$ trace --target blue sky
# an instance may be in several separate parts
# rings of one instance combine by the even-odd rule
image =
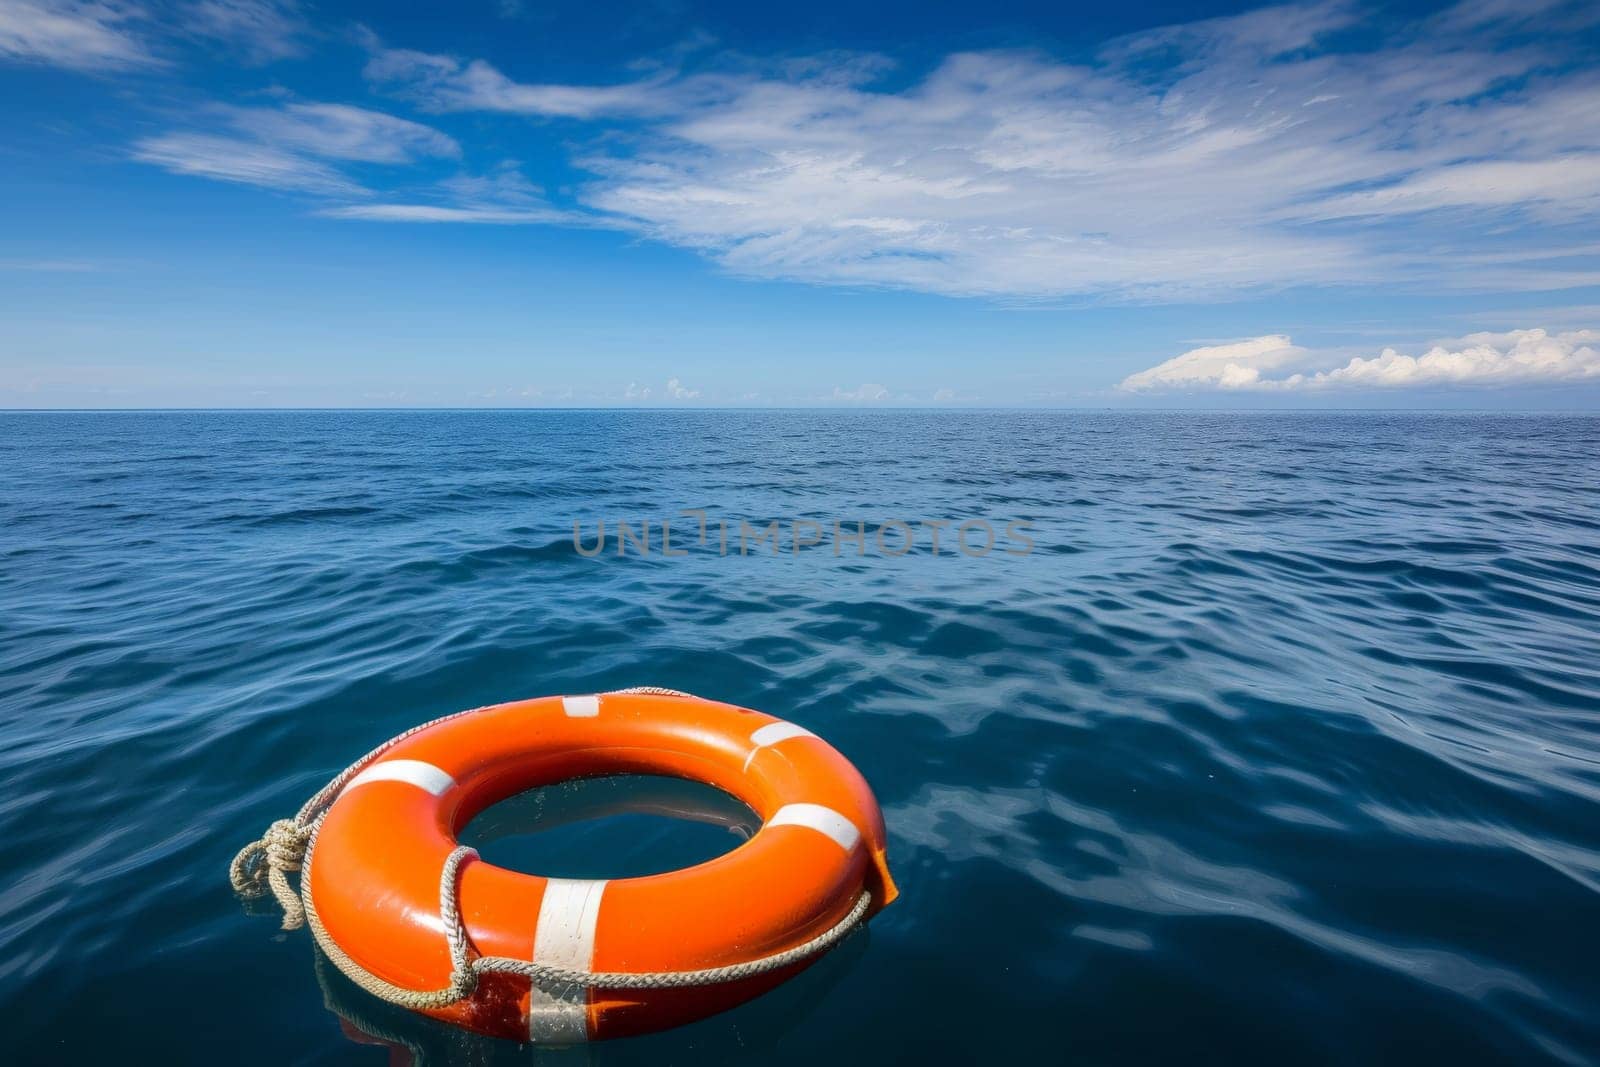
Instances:
[[[0,0],[0,407],[934,405],[1595,408],[1600,398],[1600,9],[1591,3],[1491,0],[1400,6],[1335,1],[1287,5],[825,4],[780,11],[769,5],[666,2],[631,6],[479,0],[436,6],[258,0]]]

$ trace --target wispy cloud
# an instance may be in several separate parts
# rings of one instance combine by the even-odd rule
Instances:
[[[1502,29],[1524,29],[1534,22],[1546,28],[1563,32],[1586,27],[1594,22],[1594,14],[1589,0],[1462,0],[1454,6],[1446,9],[1430,20],[1429,27],[1448,31],[1469,30],[1490,27]]]
[[[393,164],[409,163],[423,157],[459,157],[461,147],[451,138],[431,127],[376,111],[341,104],[321,103],[292,103],[279,108],[229,109],[224,113],[232,126],[261,141],[323,158],[347,161]]]
[[[0,60],[30,62],[87,71],[158,66],[163,62],[134,30],[133,25],[145,17],[145,11],[137,5],[110,0],[81,2],[77,0],[5,0],[0,5]]]
[[[442,204],[382,202],[377,203],[352,204],[324,209],[317,213],[324,217],[380,222],[521,225],[564,223],[567,219],[562,213],[547,209],[527,209],[486,206],[454,206]]]
[[[92,72],[168,65],[171,43],[185,38],[222,46],[254,64],[301,55],[310,32],[297,0],[156,0],[144,4],[123,0],[0,0],[0,58]]]
[[[1091,64],[1070,64],[1033,52],[997,51],[951,55],[923,75],[885,83],[882,57],[843,54],[714,72],[659,74],[607,86],[521,82],[483,61],[379,48],[367,68],[370,79],[430,107],[581,120],[604,137],[576,160],[596,177],[577,192],[580,203],[662,241],[700,251],[740,274],[833,284],[892,286],[949,294],[1034,299],[1086,296],[1127,300],[1213,299],[1255,289],[1314,284],[1425,282],[1434,286],[1546,289],[1600,282],[1600,270],[1539,266],[1573,241],[1570,223],[1600,214],[1600,79],[1556,37],[1531,48],[1516,36],[1523,23],[1508,4],[1476,2],[1386,34],[1379,45],[1353,46],[1366,9],[1339,0],[1279,7],[1155,31],[1111,42]],[[1545,4],[1548,18],[1595,19],[1593,5]],[[1540,249],[1519,256],[1504,235],[1509,221]],[[1492,266],[1463,258],[1491,248],[1507,254]]]
[[[295,103],[278,108],[229,108],[216,111],[220,126],[228,132],[196,132],[178,131],[141,140],[133,148],[134,157],[176,173],[325,196],[346,197],[364,194],[362,185],[344,173],[336,164],[353,163],[404,164],[426,157],[455,157],[461,153],[457,143],[432,128],[387,114],[341,104]]]
[[[580,85],[521,78],[475,58],[388,47],[366,33],[368,82],[434,113],[475,112],[557,124],[583,177],[550,197],[522,181],[515,166],[468,171],[453,181],[382,185],[358,166],[463,157],[460,145],[432,127],[361,108],[316,104],[220,111],[212,128],[173,131],[138,142],[136,156],[174,171],[322,197],[321,215],[389,223],[608,226],[702,253],[735,274],[834,285],[890,287],[1018,302],[1211,300],[1294,286],[1373,285],[1540,292],[1600,284],[1593,248],[1600,217],[1600,72],[1576,50],[1600,8],[1570,0],[1540,0],[1536,40],[1523,4],[1475,0],[1375,36],[1358,33],[1370,11],[1354,0],[1314,0],[1119,38],[1082,64],[1022,50],[958,53],[911,74],[878,55],[835,53],[763,62],[746,56],[707,57],[702,42],[609,83]],[[149,56],[125,29],[141,12],[116,3],[10,0],[0,10],[0,53],[67,37],[15,26],[74,25],[84,37],[61,55]],[[304,33],[296,0],[189,0],[190,33],[237,41],[261,59],[291,54]]]
[[[173,173],[202,177],[275,189],[338,196],[356,195],[363,192],[362,187],[327,164],[288,150],[236,137],[189,133],[173,133],[140,140],[134,147],[133,154],[136,159],[159,166]]]
[[[1600,207],[1600,152],[1585,152],[1534,160],[1479,161],[1449,165],[1411,176],[1384,187],[1330,197],[1305,210],[1303,215],[1330,218],[1405,214],[1456,208],[1550,207],[1566,215],[1588,215]],[[1600,91],[1589,102],[1600,109]]]
[[[1357,356],[1328,367],[1325,358],[1293,345],[1286,335],[1273,335],[1221,346],[1196,349],[1126,378],[1120,385],[1125,390],[1301,391],[1546,385],[1600,380],[1600,331],[1586,330],[1552,333],[1540,328],[1499,333],[1481,333],[1434,344],[1417,356],[1386,348],[1374,357]],[[1306,364],[1305,368],[1285,375],[1285,367]]]
[[[235,49],[250,62],[263,63],[300,56],[305,53],[305,41],[310,32],[299,3],[294,0],[199,0],[183,11],[182,26],[189,34],[221,43]]]
[[[556,209],[546,201],[543,190],[529,182],[514,163],[505,163],[486,175],[463,174],[438,182],[421,197],[408,201],[387,201],[344,205],[323,209],[320,214],[329,217],[385,222],[526,225],[541,224],[584,226],[601,221],[586,213]]]
[[[590,86],[517,83],[486,62],[417,51],[377,47],[365,69],[366,78],[378,85],[393,88],[432,111],[487,111],[536,116],[578,118],[625,115],[664,115],[677,109],[685,83],[666,76],[616,85]]]

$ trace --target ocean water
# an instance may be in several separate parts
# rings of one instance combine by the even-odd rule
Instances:
[[[1600,418],[1390,414],[307,412],[299,413],[0,414],[0,1056],[8,1062],[353,1063],[1325,1062],[1586,1063],[1600,1055]],[[637,685],[667,685],[787,716],[824,735],[864,771],[884,808],[901,898],[862,934],[783,989],[723,1016],[652,1037],[552,1052],[474,1037],[375,1004],[317,959],[308,937],[233,899],[224,872],[231,854],[372,745],[429,716],[506,699]],[[751,827],[738,804],[683,783],[605,781],[545,790],[489,811],[469,830],[500,863],[597,877],[666,869],[732,848]],[[651,520],[651,555],[616,553],[617,522],[639,535]],[[794,551],[794,519],[817,522],[822,541]],[[780,535],[739,553],[739,521]],[[671,519],[676,556],[661,555],[661,519]],[[928,521],[949,520],[935,555]]]

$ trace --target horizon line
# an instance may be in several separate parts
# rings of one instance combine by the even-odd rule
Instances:
[[[272,414],[305,413],[550,413],[639,412],[643,413],[780,412],[831,412],[886,413],[899,411],[955,413],[962,412],[1099,412],[1133,414],[1226,413],[1248,414],[1341,413],[1497,414],[1502,415],[1531,414],[1600,416],[1600,408],[1383,407],[1379,406],[1331,407],[1299,405],[1269,407],[1259,406],[1225,407],[1041,405],[784,405],[760,406],[725,405],[673,406],[416,406],[394,407],[366,406],[264,406],[238,407],[216,406],[110,407],[0,407],[0,414],[116,414],[249,413]]]

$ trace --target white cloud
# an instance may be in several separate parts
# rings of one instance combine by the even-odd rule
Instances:
[[[1519,385],[1600,380],[1600,331],[1586,330],[1551,335],[1543,329],[1513,331],[1508,334],[1474,334],[1460,340],[1458,347],[1437,344],[1419,357],[1404,355],[1389,347],[1373,359],[1352,358],[1345,366],[1284,383],[1288,388],[1351,387],[1393,388],[1431,386]]]
[[[0,57],[90,71],[166,65],[167,60],[156,52],[150,40],[157,36],[195,39],[224,45],[250,63],[263,63],[303,54],[303,39],[310,34],[297,0],[194,0],[187,2],[152,0],[147,5],[121,0],[0,0]]]
[[[162,167],[170,172],[275,189],[338,196],[356,195],[363,192],[363,188],[326,164],[296,153],[241,138],[203,134],[174,133],[140,140],[134,147],[133,158]]]
[[[1092,63],[1072,64],[1027,51],[964,52],[886,86],[882,57],[834,54],[759,67],[746,58],[717,72],[659,73],[612,86],[523,83],[483,62],[402,50],[376,50],[368,76],[432,107],[588,120],[604,135],[576,161],[596,176],[576,194],[584,205],[664,242],[698,250],[734,271],[753,276],[1025,299],[1083,295],[1126,300],[1210,299],[1262,287],[1410,282],[1476,288],[1541,289],[1600,283],[1600,270],[1540,266],[1580,237],[1562,226],[1600,213],[1600,80],[1561,36],[1532,47],[1508,47],[1495,34],[1515,32],[1516,19],[1502,0],[1479,0],[1442,19],[1393,26],[1365,52],[1350,36],[1367,16],[1356,3],[1301,3],[1169,28],[1111,42]],[[1466,259],[1485,249],[1507,253],[1492,266]],[[1556,6],[1571,19],[1596,17],[1571,3]],[[1511,233],[1546,239],[1515,245]]]
[[[133,148],[134,157],[174,172],[277,189],[337,197],[361,195],[365,190],[331,163],[409,163],[423,157],[455,157],[461,152],[454,140],[424,125],[374,111],[339,104],[299,103],[276,108],[219,110],[223,122],[233,133],[174,132],[141,140]]]
[[[531,210],[477,206],[455,206],[436,204],[393,203],[348,204],[317,212],[324,217],[381,222],[470,224],[545,224],[565,221],[561,213],[544,210]]]
[[[837,401],[860,403],[880,402],[888,398],[890,392],[884,385],[872,383],[866,383],[853,390],[846,390],[836,386],[833,391],[832,398]]]
[[[1435,25],[1446,30],[1474,29],[1489,26],[1516,28],[1536,21],[1546,29],[1564,31],[1579,28],[1592,22],[1594,17],[1590,0],[1463,0],[1453,7],[1442,12],[1433,20]]]
[[[672,109],[682,83],[669,92],[665,78],[606,86],[586,86],[517,83],[486,62],[409,50],[380,48],[372,55],[365,69],[366,77],[374,83],[396,87],[428,109],[443,111],[490,111],[546,117],[589,118],[604,115],[659,114]]]
[[[298,56],[304,53],[303,39],[309,33],[296,0],[201,0],[184,9],[182,23],[184,30],[193,35],[233,46],[251,62],[262,63]]]
[[[0,5],[0,58],[91,71],[158,65],[162,62],[128,26],[145,17],[145,11],[136,5],[108,0],[101,2],[70,0],[5,0]]]
[[[687,389],[678,377],[670,378],[661,394],[667,400],[679,401],[698,398],[700,394],[699,390]],[[636,382],[629,382],[623,394],[623,400],[640,402],[649,401],[657,394],[651,386],[642,386]]]
[[[1123,380],[1121,388],[1129,390],[1182,389],[1292,391],[1335,389],[1401,389],[1405,388],[1521,386],[1600,381],[1600,331],[1586,330],[1552,333],[1540,328],[1499,333],[1480,333],[1433,345],[1420,355],[1408,355],[1387,347],[1376,357],[1353,357],[1343,364],[1268,378],[1261,372],[1316,358],[1289,344],[1289,337],[1277,335],[1225,346],[1197,349]]]
[[[1499,208],[1522,205],[1560,204],[1567,213],[1592,213],[1600,203],[1600,152],[1571,154],[1533,161],[1491,161],[1463,163],[1442,167],[1378,189],[1339,196],[1322,201],[1305,213],[1323,218],[1410,213],[1457,207]],[[1600,95],[1591,103],[1600,108]]]
[[[342,104],[316,103],[293,103],[280,108],[234,109],[229,112],[231,124],[261,141],[327,159],[394,164],[407,163],[424,156],[457,157],[462,152],[455,140],[425,125],[378,112]]]
[[[419,202],[384,202],[347,205],[321,210],[323,216],[381,222],[479,224],[561,224],[573,226],[594,225],[602,221],[588,214],[559,210],[548,204],[541,189],[527,181],[515,164],[507,163],[484,175],[461,175],[439,182],[429,194],[430,199]]]
[[[1280,367],[1304,355],[1304,350],[1294,346],[1287,335],[1268,335],[1225,345],[1196,348],[1156,366],[1130,376],[1121,383],[1121,388],[1129,390],[1194,387],[1242,388],[1259,381],[1262,371]]]

